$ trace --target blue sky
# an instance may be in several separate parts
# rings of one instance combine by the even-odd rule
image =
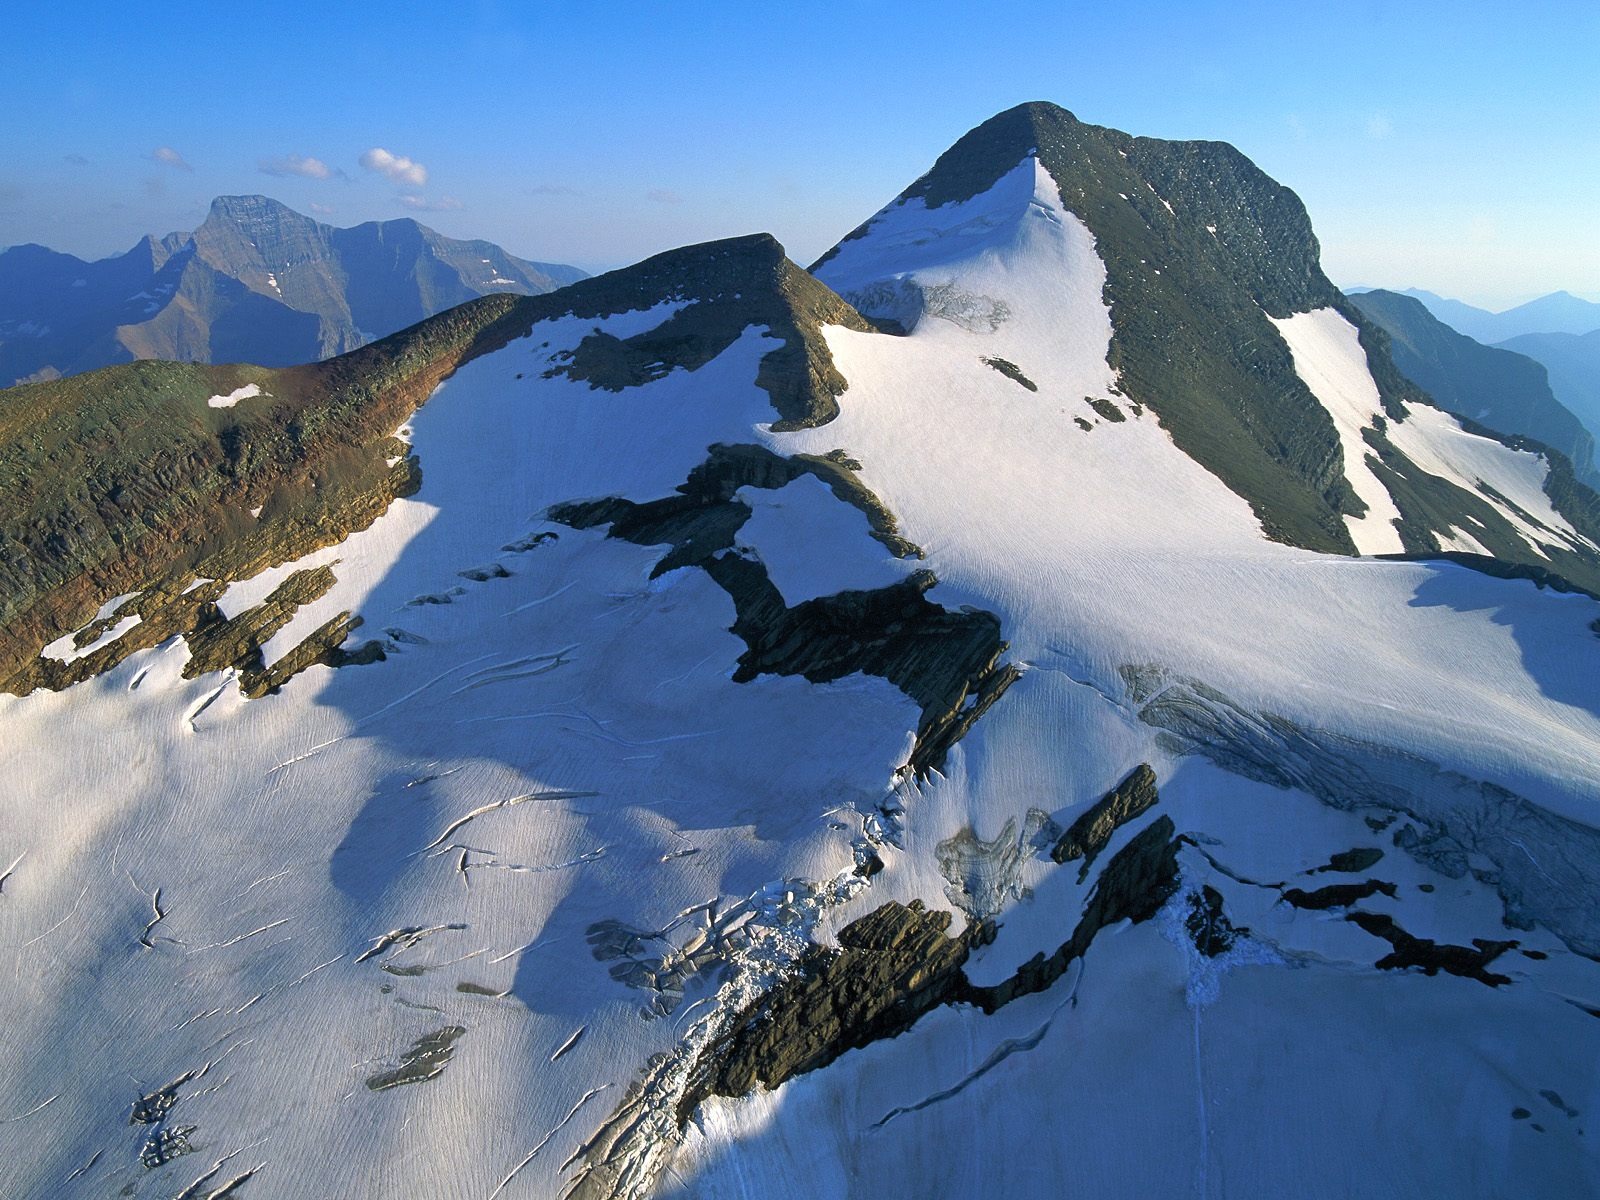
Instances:
[[[569,2],[426,4],[47,4],[10,0],[4,22],[10,51],[0,83],[0,246],[32,240],[91,257],[125,249],[144,233],[193,228],[214,194],[262,192],[337,225],[412,215],[450,235],[486,237],[521,255],[603,270],[682,243],[768,229],[805,263],[896,194],[969,127],[1022,100],[1053,99],[1086,120],[1149,136],[1230,140],[1307,202],[1336,282],[1420,286],[1498,308],[1559,288],[1600,298],[1600,3],[1275,3],[875,3]]]

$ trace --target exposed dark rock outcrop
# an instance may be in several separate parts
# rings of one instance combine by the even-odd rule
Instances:
[[[1177,856],[1180,843],[1170,817],[1163,815],[1146,827],[1108,861],[1070,938],[1048,957],[1041,952],[1022,966],[1011,978],[992,986],[969,985],[961,998],[990,1013],[1019,997],[1046,989],[1065,973],[1072,961],[1083,956],[1101,929],[1125,919],[1137,924],[1154,916],[1177,890],[1179,883]]]
[[[775,491],[808,474],[825,483],[840,501],[858,509],[867,518],[872,536],[899,558],[922,557],[922,551],[900,535],[895,517],[857,477],[859,466],[839,449],[827,455],[779,455],[763,446],[752,444],[710,446],[707,459],[695,468],[673,497],[641,503],[619,497],[558,505],[550,511],[550,519],[581,529],[609,523],[612,535],[642,545],[670,544],[674,549],[653,567],[652,578],[681,566],[700,563],[715,552],[733,548],[736,534],[752,514],[749,506],[735,496],[742,486]]]
[[[1348,883],[1329,885],[1309,892],[1296,888],[1284,890],[1282,899],[1297,909],[1322,910],[1338,907],[1343,908],[1380,893],[1391,898],[1395,896],[1397,890],[1394,884],[1375,879],[1368,879],[1360,883]]]
[[[780,431],[811,427],[831,421],[838,413],[837,397],[849,384],[835,366],[820,329],[827,323],[865,332],[877,329],[822,283],[789,261],[777,240],[763,234],[719,243],[678,280],[678,294],[692,301],[654,329],[623,339],[598,331],[588,337],[547,373],[588,381],[593,386],[614,391],[651,382],[678,367],[692,372],[718,356],[750,326],[763,326],[784,344],[762,356],[756,383],[768,392],[781,419],[772,427]]]
[[[907,907],[892,901],[840,930],[838,949],[815,947],[801,960],[797,975],[760,1000],[699,1057],[677,1109],[680,1125],[710,1095],[741,1096],[761,1086],[771,1089],[789,1078],[827,1065],[846,1051],[901,1034],[931,1010],[956,998],[965,979],[960,970],[972,948],[993,938],[993,926],[973,923],[959,937],[947,937],[950,913],[925,911],[918,901]]]
[[[1360,847],[1333,854],[1325,865],[1312,869],[1308,874],[1327,873],[1359,873],[1367,870],[1384,858],[1384,851],[1375,847]]]
[[[1078,817],[1051,849],[1051,858],[1058,863],[1084,859],[1079,875],[1080,883],[1085,879],[1095,859],[1120,827],[1153,807],[1159,800],[1155,774],[1148,764],[1140,764],[1112,790]]]
[[[367,1078],[366,1085],[373,1092],[431,1081],[442,1073],[454,1055],[454,1043],[467,1032],[464,1026],[454,1025],[444,1027],[418,1038],[401,1056],[396,1066],[375,1073]]]
[[[1038,386],[1024,374],[1022,370],[1015,364],[1003,358],[991,356],[986,356],[981,360],[987,365],[1016,382],[1030,392],[1038,392]]]
[[[873,591],[848,591],[787,607],[761,564],[727,553],[706,563],[707,571],[734,599],[737,615],[732,631],[747,643],[733,679],[747,682],[762,674],[800,675],[812,682],[828,682],[857,672],[883,677],[901,689],[924,710],[910,766],[919,774],[942,765],[946,751],[999,696],[1017,675],[1016,668],[998,663],[1006,648],[996,616],[974,610],[952,612],[926,599],[925,593],[936,581],[930,572],[920,571],[904,581]]]
[[[739,1096],[827,1065],[846,1051],[904,1033],[929,1011],[948,1003],[968,1003],[990,1013],[1019,997],[1049,988],[1086,951],[1100,930],[1121,920],[1140,922],[1153,917],[1178,889],[1178,841],[1170,818],[1160,817],[1109,860],[1071,936],[1049,957],[1039,954],[998,986],[973,985],[962,969],[972,950],[992,940],[995,927],[988,921],[972,921],[960,936],[948,937],[949,913],[925,911],[920,903],[887,903],[839,931],[839,948],[815,947],[800,960],[796,974],[750,1007],[696,1061],[678,1105],[677,1118],[681,1126],[701,1101],[712,1095]],[[1231,938],[1234,932],[1224,920],[1213,928],[1213,938]]]
[[[1486,971],[1487,966],[1507,951],[1519,945],[1516,941],[1496,941],[1474,938],[1472,947],[1438,943],[1409,934],[1388,915],[1361,911],[1349,913],[1346,919],[1356,924],[1368,933],[1388,941],[1394,949],[1375,964],[1378,968],[1398,970],[1418,967],[1429,976],[1441,970],[1453,975],[1474,979],[1493,988],[1510,983],[1510,977]]]
[[[1197,950],[1205,956],[1214,958],[1226,952],[1234,946],[1239,938],[1249,936],[1250,929],[1233,925],[1226,915],[1222,894],[1208,884],[1189,896],[1189,909],[1184,921],[1185,929]]]

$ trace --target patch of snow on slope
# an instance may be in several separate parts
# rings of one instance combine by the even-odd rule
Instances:
[[[1404,454],[1424,470],[1465,487],[1502,513],[1536,551],[1548,546],[1591,546],[1554,508],[1544,488],[1549,469],[1542,456],[1529,451],[1511,449],[1497,440],[1468,432],[1455,417],[1428,405],[1412,405],[1405,421],[1390,425],[1389,440]],[[1505,500],[1486,494],[1481,485],[1486,485]]]
[[[752,508],[752,516],[738,533],[738,544],[751,546],[767,568],[769,577],[789,605],[842,591],[877,588],[893,584],[907,575],[912,566],[894,558],[882,544],[871,539],[867,519],[860,511],[838,500],[824,482],[807,474],[777,490],[743,487],[736,495]]]
[[[1360,554],[1400,553],[1404,548],[1395,522],[1401,518],[1393,499],[1366,460],[1371,453],[1362,436],[1382,414],[1382,404],[1355,327],[1335,309],[1325,308],[1281,319],[1269,317],[1291,350],[1297,372],[1333,420],[1343,449],[1344,475],[1368,510],[1363,517],[1345,516],[1346,525]]]
[[[80,648],[74,644],[74,634],[69,634],[44,647],[41,656],[63,662],[72,662],[84,657],[112,643],[140,623],[142,617],[137,613],[124,616],[90,643]]]
[[[1334,419],[1344,448],[1346,477],[1370,510],[1363,518],[1345,518],[1353,539],[1363,554],[1396,553],[1404,548],[1392,523],[1399,515],[1391,497],[1366,462],[1369,452],[1361,435],[1381,413],[1381,404],[1355,327],[1333,308],[1325,308],[1273,321],[1293,353],[1297,372]],[[1412,405],[1404,420],[1387,422],[1387,439],[1421,469],[1467,489],[1498,510],[1539,554],[1552,545],[1593,547],[1555,510],[1543,488],[1549,468],[1537,453],[1515,450],[1496,440],[1467,432],[1456,418],[1429,405]],[[1457,530],[1440,540],[1446,548],[1482,552],[1481,544],[1466,530]]]
[[[72,662],[114,641],[142,620],[137,614],[131,614],[122,619],[87,646],[80,649],[75,646],[76,630],[45,646],[41,652],[42,656],[65,662]],[[141,593],[133,592],[115,596],[102,603],[94,617],[84,627],[109,619],[123,605]]]
[[[249,384],[223,395],[215,395],[207,399],[207,405],[212,408],[229,408],[246,399],[266,395],[257,384]]]

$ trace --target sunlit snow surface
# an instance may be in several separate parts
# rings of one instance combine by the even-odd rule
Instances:
[[[212,408],[229,408],[244,400],[264,395],[259,385],[249,383],[231,392],[212,396],[208,398],[207,405]]]
[[[1418,804],[1459,804],[1439,771],[1505,788],[1564,818],[1594,823],[1597,605],[1448,566],[1323,557],[1265,541],[1247,504],[1177,450],[1149,412],[1110,424],[1082,398],[1114,396],[1102,267],[1090,236],[1032,158],[967,205],[894,207],[819,272],[838,291],[919,315],[910,337],[826,331],[848,389],[830,425],[778,436],[755,370],[775,342],[755,327],[706,367],[612,394],[541,373],[596,322],[556,320],[455,374],[409,423],[423,489],[343,544],[229,589],[223,610],[247,608],[296,567],[331,562],[340,582],[293,626],[303,632],[348,608],[395,648],[384,663],[300,675],[278,695],[247,702],[223,675],[182,680],[183,643],[157,647],[66,693],[0,699],[0,868],[6,1033],[0,1053],[0,1196],[107,1196],[206,1196],[251,1170],[240,1197],[553,1197],[575,1173],[575,1155],[655,1054],[669,1052],[716,1007],[717,970],[692,977],[667,1016],[589,943],[592,925],[618,921],[647,935],[635,959],[681,947],[708,902],[743,913],[770,962],[893,897],[949,907],[934,847],[966,825],[987,840],[1037,807],[1064,824],[1141,760],[1157,767],[1164,811],[1201,845],[1183,851],[1186,887],[1211,882],[1253,937],[1221,960],[1199,960],[1172,917],[1107,932],[1056,986],[989,1015],[953,1008],[766,1095],[705,1105],[659,1191],[686,1197],[1583,1195],[1600,1187],[1588,1124],[1600,1101],[1600,974],[1544,927],[1507,931],[1492,874],[1600,875],[1491,800],[1460,817],[1485,879],[1440,875],[1349,810],[1223,770],[1142,722],[1121,668],[1148,667],[1310,732],[1304,753],[1335,748],[1348,786],[1432,787]],[[882,679],[733,681],[732,602],[698,569],[648,577],[663,552],[546,522],[557,501],[668,496],[714,444],[754,441],[782,453],[845,450],[940,578],[933,600],[994,611],[1025,674],[922,789],[907,788],[885,871],[831,910],[805,897],[851,872],[864,821],[877,820],[919,712]],[[1332,914],[1299,911],[1211,869],[1200,847],[1242,879],[1283,880],[1368,844],[1398,896],[1366,902],[1423,938],[1515,938],[1548,958],[1503,957],[1511,986],[1374,969],[1388,946]],[[755,514],[737,536],[791,603],[904,576],[858,513],[807,476],[778,490],[742,489]],[[1066,939],[1094,880],[1030,855],[970,976],[991,983]],[[1559,536],[1559,518],[1536,505],[1541,468],[1420,408],[1389,437],[1427,469],[1484,479]],[[1333,412],[1350,455],[1370,397],[1336,317],[1308,313],[1280,325],[1312,392]],[[141,1166],[152,1125],[129,1122],[137,1100],[190,1073],[161,1129],[182,1130],[192,1153]],[[428,1035],[461,1029],[437,1078],[375,1090]],[[667,306],[602,324],[622,338],[665,320]],[[1528,889],[1568,931],[1589,927],[1554,900]],[[984,361],[1004,358],[1038,386],[1031,392]],[[1493,864],[1502,832],[1527,858]]]

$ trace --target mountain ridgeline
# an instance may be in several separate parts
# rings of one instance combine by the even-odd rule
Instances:
[[[782,431],[829,423],[847,386],[820,331],[826,325],[893,337],[893,318],[834,278],[839,255],[874,230],[874,217],[804,272],[766,234],[683,248],[543,296],[479,298],[322,364],[271,370],[275,355],[257,353],[258,367],[136,363],[13,389],[0,398],[0,473],[21,481],[0,517],[0,578],[6,580],[0,674],[11,690],[63,685],[116,661],[142,639],[208,621],[203,590],[170,604],[194,578],[238,579],[362,529],[411,484],[415,461],[395,454],[390,434],[439,381],[463,363],[555,316],[599,317],[677,299],[682,306],[652,330],[622,339],[598,330],[556,360],[550,371],[613,393],[710,362],[750,326],[765,326],[782,344],[762,356],[758,384],[769,393]],[[964,136],[894,203],[938,209],[975,198],[1032,154],[1050,174],[1065,206],[1093,233],[1112,325],[1109,359],[1122,401],[1154,413],[1177,446],[1249,502],[1268,538],[1321,552],[1355,553],[1347,522],[1369,508],[1351,485],[1352,460],[1328,409],[1307,385],[1273,319],[1329,308],[1354,325],[1380,405],[1358,451],[1394,499],[1397,553],[1420,556],[1465,550],[1600,595],[1600,503],[1553,444],[1590,472],[1588,436],[1544,392],[1518,407],[1449,331],[1429,324],[1425,353],[1381,297],[1352,304],[1323,275],[1309,219],[1299,199],[1226,143],[1158,141],[1086,124],[1054,105],[1030,103],[1001,114]],[[573,273],[515,261],[486,244],[451,242],[408,220],[332,230],[260,197],[223,198],[191,239],[142,242],[133,254],[90,266],[102,291],[153,270],[172,291],[146,322],[116,328],[118,352],[201,359],[225,346],[227,358],[250,358],[251,340],[297,328],[294,358],[318,358],[489,285],[540,292]],[[1571,530],[1535,546],[1517,524],[1528,514],[1481,481],[1443,478],[1411,461],[1389,438],[1410,405],[1426,405],[1429,386],[1447,407],[1549,458],[1544,490]],[[100,595],[154,587],[173,620],[147,621],[134,641],[64,665],[36,657],[42,645],[83,625]],[[254,383],[265,396],[234,408],[206,408],[206,398]],[[33,247],[0,255],[0,267],[50,259]],[[1397,296],[1400,311],[1414,318],[1421,308]]]
[[[1526,335],[1552,333],[1580,335],[1600,330],[1600,304],[1577,297],[1566,291],[1557,291],[1500,312],[1491,311],[1420,289],[1395,289],[1398,294],[1418,300],[1437,318],[1457,331],[1485,344],[1496,344]],[[1380,290],[1362,288],[1351,291]]]
[[[341,354],[476,297],[496,292],[542,294],[584,277],[576,268],[521,260],[488,242],[450,239],[408,218],[343,228],[330,227],[263,196],[229,196],[216,198],[204,223],[192,233],[145,238],[128,253],[91,263],[32,244],[0,252],[0,385],[67,375],[136,358],[288,366]]]
[[[762,358],[761,379],[782,426],[799,429],[829,420],[845,387],[819,333],[824,322],[868,331],[872,326],[787,258],[774,238],[757,235],[676,250],[542,296],[483,296],[335,359],[289,369],[141,361],[0,392],[0,478],[11,480],[0,520],[0,690],[61,687],[106,669],[136,649],[177,633],[193,634],[220,620],[211,602],[223,588],[193,581],[243,579],[369,526],[393,498],[414,491],[421,467],[392,435],[440,381],[465,363],[528,333],[537,322],[563,316],[592,319],[679,301],[684,307],[649,333],[622,340],[596,330],[551,370],[607,392],[637,385],[677,367],[693,371],[724,351],[753,320],[782,340]],[[104,594],[141,592],[127,610],[143,617],[134,635],[67,664],[39,655],[40,647],[85,623]],[[243,387],[259,394],[224,408],[207,403]],[[239,644],[245,658],[269,632]]]

